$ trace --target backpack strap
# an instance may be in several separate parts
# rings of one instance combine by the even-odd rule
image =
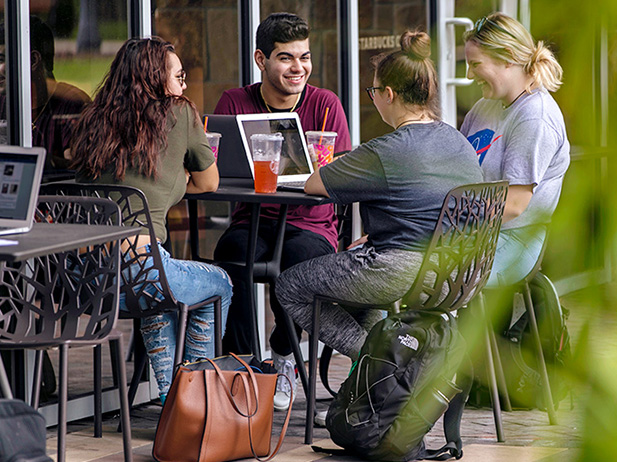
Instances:
[[[453,457],[458,460],[462,458],[463,454],[462,448],[457,447],[457,443],[453,442],[449,442],[440,448],[435,450],[425,449],[423,457],[424,460],[431,460],[442,461],[447,460]]]
[[[310,446],[314,452],[327,454],[334,455],[352,455],[353,453],[345,449],[341,448],[326,448],[314,445]]]
[[[463,390],[455,396],[450,403],[448,408],[444,415],[443,420],[444,433],[447,443],[441,448],[434,450],[426,449],[424,458],[428,460],[446,460],[452,457],[458,460],[463,456],[462,445],[462,440],[460,434],[460,425],[464,408],[469,396],[473,380],[473,368],[471,360],[467,354],[457,375],[456,383]]]

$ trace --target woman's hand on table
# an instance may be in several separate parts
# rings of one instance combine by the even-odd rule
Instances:
[[[308,179],[305,184],[304,188],[304,192],[307,194],[324,196],[326,197],[330,197],[324,185],[320,175],[319,171],[315,171]]]

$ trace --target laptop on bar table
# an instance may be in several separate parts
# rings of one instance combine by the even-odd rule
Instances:
[[[220,176],[224,178],[248,178],[253,179],[253,170],[252,149],[250,141],[250,135],[258,133],[281,133],[284,139],[282,149],[278,180],[278,188],[284,190],[302,191],[306,181],[313,172],[313,166],[309,155],[303,130],[297,113],[265,113],[261,114],[245,114],[233,116],[225,115],[208,115],[208,130],[221,133],[222,137],[219,146],[218,165]]]
[[[26,148],[15,146],[0,146],[0,235],[23,233],[28,232],[32,227],[45,160],[46,152],[44,148]]]

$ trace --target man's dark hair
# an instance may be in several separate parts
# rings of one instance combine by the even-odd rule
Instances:
[[[307,22],[298,16],[290,13],[273,13],[268,16],[258,27],[256,35],[256,48],[262,51],[268,59],[275,47],[275,43],[288,43],[293,41],[304,40],[308,38],[310,30]]]
[[[34,16],[30,16],[30,47],[31,51],[37,51],[40,53],[44,67],[48,76],[53,78],[54,58],[55,50],[53,33],[50,27],[38,17]],[[0,45],[5,45],[5,26],[3,21],[0,25]]]
[[[35,16],[30,16],[30,47],[32,51],[37,50],[41,55],[43,64],[49,76],[53,78],[54,60],[55,49],[54,42],[54,37],[50,26],[48,25],[39,18]]]

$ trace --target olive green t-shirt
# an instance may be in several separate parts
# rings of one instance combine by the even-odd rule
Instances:
[[[93,183],[106,184],[119,184],[131,186],[140,189],[147,198],[156,237],[162,242],[166,242],[167,234],[165,226],[168,210],[182,199],[186,191],[186,178],[184,168],[190,171],[204,171],[214,163],[214,157],[204,132],[203,127],[191,108],[186,104],[178,104],[172,110],[168,119],[168,125],[171,129],[168,133],[166,150],[161,153],[157,179],[149,178],[132,169],[126,169],[124,181],[117,181],[110,171],[105,172]],[[77,174],[77,180],[81,182],[93,182],[89,179]]]

